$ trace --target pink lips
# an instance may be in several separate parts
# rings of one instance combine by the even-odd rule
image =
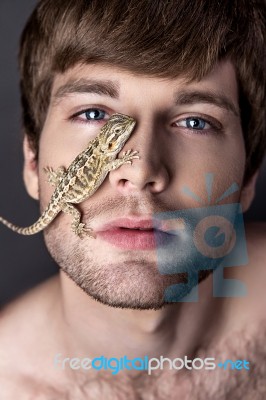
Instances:
[[[126,250],[144,250],[155,249],[159,242],[166,240],[170,236],[166,233],[156,229],[154,229],[154,225],[151,219],[122,218],[121,218],[104,225],[97,230],[96,231],[96,235],[101,239],[119,248]]]

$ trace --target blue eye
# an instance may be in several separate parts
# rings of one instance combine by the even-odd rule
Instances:
[[[192,118],[187,118],[185,119],[186,123],[186,127],[190,129],[203,130],[206,126],[207,122],[204,120],[200,118],[190,117]]]
[[[89,123],[94,123],[92,122],[99,123],[103,121],[103,120],[107,120],[108,114],[104,111],[102,109],[94,108],[89,108],[84,110],[83,110],[76,113],[72,116],[71,115],[70,119],[72,122]]]
[[[87,120],[101,120],[105,118],[105,114],[106,114],[103,110],[97,109],[90,109],[81,114],[79,115],[85,114]]]
[[[191,116],[193,117],[189,117],[181,119],[180,120],[175,122],[175,125],[179,127],[185,128],[191,131],[207,131],[211,129],[215,129],[215,127],[215,126],[204,119],[196,116]],[[218,127],[216,128],[217,130],[218,128]]]
[[[198,116],[190,116],[188,117],[182,117],[184,118],[178,120],[173,123],[173,126],[182,128],[183,129],[189,133],[205,134],[218,133],[222,132],[223,128],[222,124],[218,121],[215,119],[210,117],[210,119]]]

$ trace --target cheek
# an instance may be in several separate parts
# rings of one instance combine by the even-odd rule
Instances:
[[[66,138],[61,135],[54,133],[51,130],[48,135],[45,131],[40,142],[40,154],[39,158],[40,164],[42,168],[49,166],[56,170],[59,166],[63,166],[67,168],[80,151],[82,151],[82,146],[78,145],[74,141],[70,141]]]
[[[182,163],[177,168],[179,179],[179,184],[182,183],[182,192],[185,196],[183,200],[189,202],[189,191],[191,191],[200,197],[204,205],[209,204],[214,204],[217,199],[233,185],[240,188],[226,198],[226,202],[234,202],[239,200],[240,196],[240,191],[243,181],[245,166],[245,149],[243,139],[239,137],[233,140],[226,140],[207,142],[204,143],[203,138],[197,141],[197,145],[194,148],[190,147],[188,151],[184,151],[181,159]],[[191,195],[189,206],[196,206],[195,199],[193,203]]]
[[[224,184],[228,187],[235,183],[240,187],[242,186],[244,176],[246,156],[244,142],[242,136],[238,138],[237,137],[233,140],[228,140],[224,143],[213,151],[213,158],[211,164],[213,171],[209,171],[214,173],[217,180]],[[221,185],[221,189],[225,190],[226,188]],[[217,185],[217,189],[219,189],[219,185]]]
[[[78,154],[84,150],[87,147],[88,143],[92,138],[88,138],[88,130],[79,128],[69,122],[62,121],[62,117],[58,116],[51,111],[48,114],[40,139],[40,162],[42,167],[49,165],[55,169],[61,166],[68,167]]]
[[[48,167],[55,171],[60,167],[67,169],[76,156],[83,150],[83,144],[73,140],[66,132],[61,131],[54,126],[50,126],[48,121],[42,133],[39,148],[39,186],[41,206],[47,205],[55,188],[55,186],[48,182],[49,175],[43,169]]]

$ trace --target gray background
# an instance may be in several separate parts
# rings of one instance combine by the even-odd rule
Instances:
[[[1,128],[0,153],[0,215],[21,226],[28,226],[38,218],[38,204],[28,196],[24,188],[22,178],[22,152],[21,148],[22,140],[20,117],[20,108],[18,87],[17,58],[19,36],[26,20],[37,1],[33,0],[0,0],[0,49],[1,53],[0,64],[0,86],[1,90],[0,101]],[[57,268],[46,251],[41,234],[28,237],[18,235],[0,225],[0,304],[7,302],[27,289],[57,272]],[[264,163],[258,182],[256,199],[247,215],[248,219],[266,221],[265,197],[266,163]]]

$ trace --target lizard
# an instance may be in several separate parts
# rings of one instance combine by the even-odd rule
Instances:
[[[0,221],[10,229],[19,234],[26,235],[33,235],[45,229],[55,218],[61,211],[72,216],[72,222],[71,227],[73,232],[81,238],[85,235],[96,238],[91,228],[86,227],[81,221],[81,212],[73,205],[80,203],[89,197],[93,195],[103,182],[110,171],[114,170],[127,163],[132,164],[132,159],[139,159],[138,151],[128,150],[122,153],[122,158],[116,158],[131,135],[136,122],[133,118],[123,114],[115,113],[109,119],[100,130],[99,134],[89,142],[85,150],[80,153],[71,163],[67,169],[62,166],[55,171],[50,167],[45,167],[44,171],[48,176],[48,182],[53,185],[55,189],[49,202],[46,208],[36,222],[30,226],[26,227],[19,227],[0,217]]]

